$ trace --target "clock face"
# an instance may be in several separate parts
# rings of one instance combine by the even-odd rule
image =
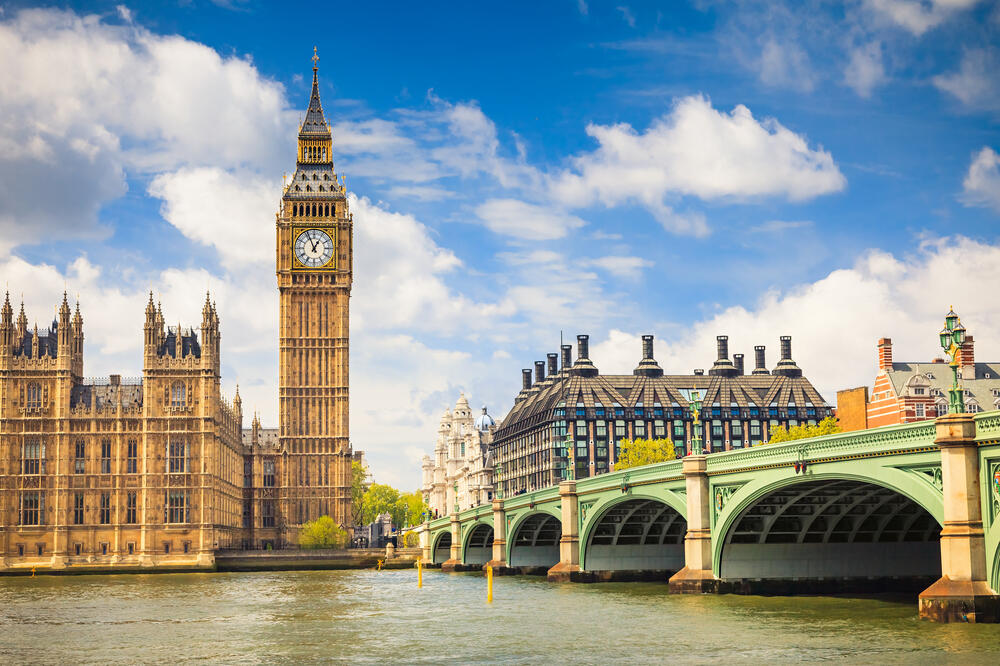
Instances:
[[[318,229],[309,229],[300,233],[295,240],[294,247],[295,256],[304,267],[311,268],[323,267],[330,262],[334,254],[334,240],[325,232]]]

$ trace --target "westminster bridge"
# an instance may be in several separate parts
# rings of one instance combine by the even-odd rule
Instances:
[[[492,567],[497,574],[544,573],[553,581],[668,579],[671,593],[733,592],[767,594],[920,590],[920,616],[937,621],[1000,622],[1000,495],[1000,411],[977,414],[955,414],[932,420],[696,456],[595,476],[492,502],[426,523],[420,528],[423,561],[448,571]]]

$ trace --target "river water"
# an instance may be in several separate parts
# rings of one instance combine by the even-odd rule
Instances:
[[[857,663],[1000,663],[1000,625],[936,625],[918,620],[915,599],[810,597],[670,596],[664,583],[554,584],[532,577],[496,577],[494,603],[487,604],[484,576],[425,571],[423,589],[417,589],[415,570],[383,571],[359,571],[11,577],[0,578],[0,663],[217,662],[233,663],[396,662],[410,663],[473,662],[608,664],[612,662],[649,663],[770,663],[835,661]]]

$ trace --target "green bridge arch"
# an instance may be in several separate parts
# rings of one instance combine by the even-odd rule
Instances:
[[[634,492],[630,489],[623,493],[619,488],[602,494],[590,504],[588,500],[581,502],[580,559],[581,569],[587,570],[587,561],[588,553],[594,531],[601,522],[602,518],[611,510],[628,502],[638,500],[646,500],[660,503],[679,514],[686,522],[686,503],[679,495],[661,486],[642,486],[640,491]]]

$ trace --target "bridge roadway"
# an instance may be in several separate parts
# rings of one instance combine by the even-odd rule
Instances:
[[[773,594],[920,590],[920,616],[935,621],[1000,622],[1000,472],[1000,412],[941,416],[935,421],[886,427],[698,456],[600,475],[492,502],[426,523],[420,527],[422,560],[447,571],[492,568],[499,574],[545,574],[552,581],[668,580],[671,593],[756,593]]]

